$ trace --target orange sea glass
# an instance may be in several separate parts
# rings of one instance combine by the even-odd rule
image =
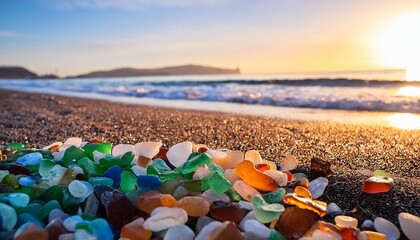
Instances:
[[[265,170],[270,170],[270,166],[268,164],[264,163],[259,163],[261,164],[256,164],[255,167],[256,169],[262,172],[267,171]]]
[[[139,196],[136,203],[136,207],[141,210],[149,214],[156,208],[159,207],[172,207],[176,204],[176,200],[172,195],[168,194],[163,194],[157,191],[148,191],[150,192],[146,192]]]
[[[144,227],[143,224],[144,224],[144,220],[143,218],[139,218],[129,223],[124,226],[123,227],[120,234],[120,238],[124,238],[132,240],[148,240],[152,237],[152,232]]]
[[[297,187],[297,191],[296,188],[294,193],[290,193],[285,195],[283,200],[285,204],[294,205],[302,209],[307,209],[312,211],[316,213],[320,216],[322,217],[326,215],[327,213],[327,204],[324,202],[316,200],[314,200],[310,197],[306,197],[309,195],[308,194],[304,189],[306,188],[301,187]]]
[[[247,183],[251,186],[257,189],[265,191],[273,191],[277,190],[278,186],[274,179],[263,173],[255,168],[253,162],[246,160],[245,160],[241,162],[235,167],[235,171],[238,176]]]
[[[339,229],[339,234],[340,234],[343,240],[357,240],[358,238],[357,239],[358,230],[357,230],[353,228],[345,228],[340,230]]]
[[[391,190],[392,188],[393,179],[388,177],[378,176],[373,176],[375,177],[371,177],[365,181],[363,187],[362,186],[362,191],[368,193],[378,193],[387,192]]]
[[[385,240],[387,239],[385,234],[380,233],[371,231],[362,231],[362,233],[364,233],[368,239],[369,240]]]

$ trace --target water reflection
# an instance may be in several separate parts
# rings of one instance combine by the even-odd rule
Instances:
[[[401,96],[412,97],[420,97],[420,87],[416,87],[408,86],[406,87],[402,87],[398,89],[397,94]]]
[[[418,115],[406,113],[398,113],[386,117],[387,120],[394,126],[398,128],[410,130],[413,130],[420,129],[420,116]]]

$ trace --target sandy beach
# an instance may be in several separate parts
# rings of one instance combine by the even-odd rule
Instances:
[[[74,136],[88,140],[97,139],[108,141],[114,144],[123,143],[135,143],[143,141],[162,141],[166,147],[184,141],[207,144],[211,148],[226,148],[244,151],[252,149],[260,150],[263,158],[277,162],[286,155],[295,155],[300,162],[300,170],[307,173],[311,158],[318,157],[332,163],[333,175],[329,177],[329,185],[320,200],[337,203],[343,210],[350,211],[357,207],[363,209],[365,218],[380,216],[398,224],[397,214],[401,212],[408,212],[420,216],[420,130],[411,131],[388,127],[308,121],[287,120],[275,118],[248,116],[210,112],[139,106],[76,98],[0,90],[0,145],[15,142],[21,142],[33,147],[42,147],[56,141],[61,141]],[[367,177],[359,171],[364,169],[374,170],[379,169],[387,171],[394,176],[395,186],[390,192],[371,195],[360,192],[363,182]]]

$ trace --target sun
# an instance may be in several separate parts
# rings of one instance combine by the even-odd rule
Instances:
[[[406,68],[406,80],[420,80],[420,12],[411,12],[391,20],[382,27],[373,39],[372,43],[377,52],[378,59],[383,65],[394,68]]]

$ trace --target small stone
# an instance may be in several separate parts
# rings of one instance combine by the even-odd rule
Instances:
[[[123,227],[120,234],[120,238],[134,239],[139,240],[148,240],[152,237],[152,232],[144,227],[144,219],[142,218],[137,218],[137,219],[123,226]]]
[[[0,204],[0,217],[2,220],[2,229],[9,231],[13,229],[17,222],[17,215],[15,209],[5,204],[1,203]]]
[[[328,184],[328,179],[323,177],[320,177],[313,180],[309,183],[309,188],[313,199],[316,199],[322,196]]]
[[[387,239],[388,240],[398,240],[400,237],[400,233],[398,229],[394,224],[384,218],[378,217],[374,219],[374,224],[376,231],[382,233],[386,235]]]
[[[361,229],[365,230],[369,230],[374,231],[375,229],[373,221],[369,220],[366,220],[362,223],[361,228]]]
[[[134,149],[135,147],[135,154],[138,156],[142,156],[151,159],[159,153],[160,148],[162,145],[162,143],[160,142],[143,142],[135,144]]]
[[[30,223],[21,226],[16,232],[14,236],[14,239],[19,240],[48,240],[48,234],[45,230],[34,224]]]
[[[287,185],[288,179],[287,174],[284,173],[280,171],[274,170],[265,170],[264,173],[274,179],[278,185],[278,186],[282,187]]]
[[[82,139],[80,138],[74,137],[70,137],[72,138],[69,138],[60,146],[59,151],[64,151],[71,146],[80,147],[81,143],[82,143]]]
[[[358,222],[358,220],[352,217],[347,216],[343,215],[339,215],[334,218],[334,220],[337,226],[341,228],[357,228]]]
[[[205,165],[200,165],[195,171],[193,175],[193,180],[200,180],[212,174],[212,173],[209,169],[207,165],[203,164]]]
[[[286,239],[295,239],[300,237],[307,231],[311,228],[311,226],[317,222],[320,216],[309,210],[303,209],[296,207],[288,207],[280,216],[274,228],[281,233]]]
[[[137,178],[137,183],[140,189],[144,191],[148,191],[155,190],[159,189],[162,185],[162,183],[158,176],[152,175],[139,175]]]
[[[336,215],[342,213],[342,209],[335,203],[332,202],[328,204],[327,209],[327,213],[330,214]]]
[[[298,164],[297,160],[296,159],[293,155],[288,155],[283,159],[282,159],[280,163],[280,167],[282,171],[289,171],[294,169],[297,168]]]
[[[220,222],[216,220],[207,216],[202,216],[198,218],[196,225],[196,232],[199,233],[204,227],[212,222],[216,221],[218,222]]]
[[[245,221],[250,220],[257,220],[255,216],[255,215],[254,211],[249,211],[251,212],[248,212],[238,225],[240,229],[244,230],[244,227]]]
[[[163,239],[164,240],[181,240],[179,239],[186,240],[193,240],[195,236],[194,232],[188,226],[184,225],[177,225],[168,229]]]
[[[104,240],[113,240],[114,238],[114,234],[113,234],[107,221],[101,218],[96,218],[98,219],[95,219],[89,223],[88,227],[91,233],[99,239]]]
[[[375,194],[376,193],[389,192],[392,188],[393,179],[388,177],[376,176],[375,176],[368,178],[364,183],[362,189],[363,192]]]
[[[58,218],[55,219],[49,222],[48,224],[45,228],[45,229],[48,233],[48,239],[54,240],[58,240],[60,235],[68,233],[68,232],[64,226],[63,221],[62,219]]]
[[[121,229],[127,221],[128,221],[134,216],[135,212],[135,208],[134,206],[125,194],[116,190],[112,191],[113,192],[107,191],[101,194],[101,201],[104,207],[105,207],[107,220],[117,229]]]
[[[233,185],[233,189],[244,199],[250,202],[252,201],[252,200],[255,196],[262,197],[262,195],[255,189],[242,180],[236,180]]]
[[[244,240],[246,239],[244,235],[240,232],[235,223],[230,222],[226,221],[227,222],[224,222],[211,232],[207,238],[207,240],[226,239]]]
[[[118,144],[112,148],[112,155],[115,156],[121,156],[128,152],[134,152],[134,145],[130,144]]]
[[[175,203],[174,207],[181,208],[185,210],[189,216],[194,217],[206,216],[210,209],[210,204],[208,200],[206,198],[198,196],[186,196],[179,200]]]
[[[145,221],[144,226],[146,228],[154,232],[157,232],[177,225],[184,224],[188,221],[188,215],[185,210],[178,208],[159,207],[152,211],[152,212],[150,217]]]
[[[25,207],[29,204],[30,199],[28,195],[23,193],[11,193],[13,194],[9,194],[6,198],[10,203],[12,206],[16,208],[16,207],[20,208]]]
[[[256,236],[260,238],[265,239],[269,238],[269,237],[271,230],[267,227],[258,221],[256,220],[252,220],[246,220],[243,225],[243,230],[246,232],[255,234]]]
[[[19,185],[28,187],[32,186],[36,184],[36,180],[33,177],[29,176],[23,176],[25,177],[20,177],[18,181]]]
[[[329,162],[316,157],[314,157],[311,159],[310,170],[312,177],[327,177],[331,175],[332,173],[331,168],[330,170],[331,164],[330,162]]]
[[[199,233],[194,240],[206,240],[208,236],[209,235],[223,223],[216,221],[215,221],[206,225]]]
[[[41,153],[37,152],[31,152],[33,153],[29,153],[22,156],[17,159],[16,162],[20,163],[25,166],[30,165],[39,165],[41,160],[43,157]]]
[[[78,215],[74,215],[69,217],[64,220],[63,224],[67,231],[74,232],[77,224],[83,221],[82,217],[81,217]]]
[[[253,205],[253,210],[258,221],[262,223],[268,223],[279,218],[280,214],[284,211],[284,209],[283,205],[276,203],[270,204],[266,203],[263,199],[258,197],[254,197],[252,205]]]
[[[56,219],[61,219],[63,222],[67,217],[68,219],[69,215],[63,212],[61,209],[56,208],[52,210],[51,210],[48,215],[48,221],[50,222]]]
[[[246,211],[242,206],[235,202],[216,201],[211,204],[210,211],[212,217],[218,220],[222,221],[226,221],[239,222],[242,220],[246,213]]]
[[[185,163],[192,152],[192,148],[193,146],[191,142],[182,142],[184,143],[179,143],[170,147],[166,155],[169,161],[173,166],[178,167]]]
[[[79,198],[83,201],[93,193],[93,186],[89,183],[84,181],[74,180],[69,184],[68,190],[69,188],[69,191],[74,197]]]
[[[237,203],[247,210],[251,211],[253,210],[252,203],[246,201],[242,201],[242,200]]]
[[[262,163],[262,158],[259,152],[260,151],[254,150],[250,150],[246,152],[245,155],[244,159],[247,160],[248,160],[254,163],[254,164],[258,164]]]
[[[412,214],[403,212],[398,215],[398,219],[400,223],[401,228],[404,234],[410,239],[420,239],[420,217],[416,216]]]
[[[202,195],[205,198],[211,203],[213,203],[215,201],[230,201],[229,196],[224,193],[219,193],[221,194],[216,193],[211,189],[207,189],[209,190],[204,191]]]

